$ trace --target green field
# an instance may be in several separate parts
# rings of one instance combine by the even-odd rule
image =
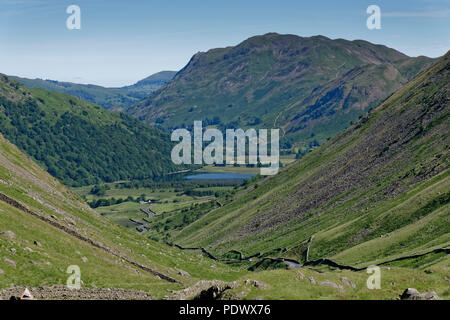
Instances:
[[[121,181],[99,185],[104,191],[100,194],[93,194],[92,191],[95,185],[73,188],[75,192],[90,204],[102,199],[131,199],[121,203],[95,207],[96,211],[110,220],[123,226],[155,240],[169,241],[177,228],[191,221],[194,216],[196,220],[199,213],[211,208],[218,206],[217,201],[225,203],[227,194],[233,191],[238,184],[233,183],[209,182],[204,185],[200,182],[181,181],[173,185],[166,183],[156,184],[152,187],[146,187],[124,188],[119,186],[127,181]],[[148,210],[155,216],[149,217],[142,210]],[[138,197],[145,199],[145,203],[139,202]],[[135,221],[145,224],[144,228]]]

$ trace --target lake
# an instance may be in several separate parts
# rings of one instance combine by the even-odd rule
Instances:
[[[255,175],[251,174],[247,174],[229,173],[201,173],[199,174],[189,175],[185,177],[185,179],[192,180],[219,180],[234,179],[238,179],[242,180],[244,179],[251,178]]]

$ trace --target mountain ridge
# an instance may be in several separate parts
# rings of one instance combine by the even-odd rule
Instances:
[[[301,260],[308,241],[314,235],[310,253],[312,259],[332,258],[342,263],[357,265],[383,261],[401,255],[450,245],[450,226],[448,222],[449,194],[449,131],[450,52],[417,76],[347,130],[253,189],[252,187],[238,199],[204,216],[174,236],[174,241],[185,246],[203,246],[217,254],[223,254],[230,250],[239,250],[250,256],[258,252],[267,253],[286,247],[285,257],[292,257]]]
[[[394,49],[360,40],[351,41],[340,39],[332,40],[322,36],[306,37],[270,33],[265,35],[252,37],[235,46],[213,49],[195,54],[184,68],[164,87],[126,110],[130,114],[153,125],[169,130],[180,127],[188,127],[196,120],[201,120],[220,129],[242,127],[270,128],[275,125],[287,134],[282,138],[282,147],[288,149],[293,147],[307,149],[310,142],[322,143],[347,127],[351,121],[356,121],[360,115],[381,101],[434,60],[427,58],[410,58]],[[328,94],[329,106],[324,106],[315,121],[308,120],[300,124],[291,118],[303,112],[311,114],[310,108]],[[354,81],[346,85],[344,75],[353,70],[356,75]],[[348,87],[344,89],[331,84],[341,81]],[[356,69],[363,70],[358,75]]]
[[[105,108],[117,111],[125,107],[138,101],[154,91],[165,85],[177,73],[174,71],[162,71],[151,75],[131,85],[119,87],[104,87],[99,85],[89,84],[82,84],[38,78],[32,79],[15,76],[9,76],[13,79],[31,88],[39,88],[52,91],[70,94],[87,101],[100,105]]]

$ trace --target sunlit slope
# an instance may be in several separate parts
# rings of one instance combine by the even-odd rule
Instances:
[[[129,179],[140,179],[156,177],[179,169],[170,160],[171,141],[168,135],[154,128],[150,128],[139,121],[121,113],[109,112],[96,105],[67,94],[35,88],[28,88],[6,76],[0,74],[0,133],[36,161],[52,175],[67,185],[74,186],[89,185],[103,181],[110,182]]]
[[[433,249],[450,245],[450,217],[449,136],[450,132],[449,113],[450,53],[446,55],[430,68],[421,73],[357,123],[315,151],[309,154],[256,188],[245,192],[233,202],[203,217],[180,232],[175,239],[178,244],[189,246],[207,246],[215,253],[223,253],[231,249],[237,249],[249,254],[269,252],[277,248],[286,249],[283,256],[304,260],[308,240],[313,235],[309,255],[309,260],[326,257],[350,264],[363,265],[413,253],[426,252]]]
[[[19,150],[0,135],[0,270],[0,289],[15,285],[34,286],[65,284],[69,275],[65,273],[69,265],[76,265],[80,266],[83,285],[89,287],[112,287],[142,289],[159,298],[167,294],[167,290],[181,288],[196,282],[199,278],[229,280],[234,276],[226,266],[207,260],[200,256],[192,254],[151,241],[107,220],[88,207],[72,192],[41,169]],[[191,276],[187,276],[181,270],[187,271]]]
[[[170,81],[176,73],[175,71],[162,71],[145,78],[132,85],[123,87],[113,88],[104,87],[90,84],[80,84],[68,82],[63,82],[52,80],[34,79],[22,78],[11,75],[11,78],[30,88],[39,88],[51,91],[60,92],[72,95],[89,102],[97,104],[108,110],[126,107],[135,103],[150,93],[160,88]]]
[[[252,37],[235,46],[213,49],[195,54],[184,68],[163,88],[153,93],[143,100],[127,109],[130,114],[168,130],[176,128],[192,126],[194,120],[202,120],[204,124],[216,126],[222,130],[229,128],[281,128],[281,149],[307,149],[313,145],[321,144],[348,127],[351,121],[355,122],[359,116],[382,101],[424,68],[432,64],[433,59],[422,57],[412,58],[388,47],[359,40],[330,39],[323,36],[305,37],[270,33]]]

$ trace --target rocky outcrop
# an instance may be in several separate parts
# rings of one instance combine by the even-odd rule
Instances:
[[[0,231],[0,236],[5,238],[8,239],[15,239],[16,237],[15,233],[9,230],[1,232]]]
[[[351,280],[345,277],[341,277],[341,279],[339,279],[343,282],[342,283],[349,287],[353,288],[357,288],[356,287],[355,283]]]
[[[219,285],[214,285],[207,289],[200,292],[194,299],[195,300],[218,300],[222,299],[223,295],[225,292],[227,290],[235,288],[238,285],[235,283],[225,283],[227,284]]]
[[[60,284],[55,286],[43,287],[32,287],[28,288],[35,300],[153,300],[152,296],[146,292],[139,290],[129,290],[118,288],[87,288],[83,287],[77,290],[69,288]],[[24,291],[26,287],[19,286],[15,286],[7,289],[0,290],[0,300],[14,300],[18,299]]]
[[[202,280],[187,288],[177,291],[173,291],[172,294],[164,297],[165,300],[185,300],[189,299],[202,300],[216,300],[222,298],[225,291],[231,289],[235,288],[239,285],[235,282],[227,283],[222,281],[216,280]]]
[[[327,280],[319,282],[318,281],[318,285],[322,286],[329,287],[341,290],[343,290],[343,286],[335,283],[331,281]]]
[[[441,298],[434,291],[421,293],[416,289],[414,288],[407,288],[400,296],[401,301],[402,300],[441,300]]]

